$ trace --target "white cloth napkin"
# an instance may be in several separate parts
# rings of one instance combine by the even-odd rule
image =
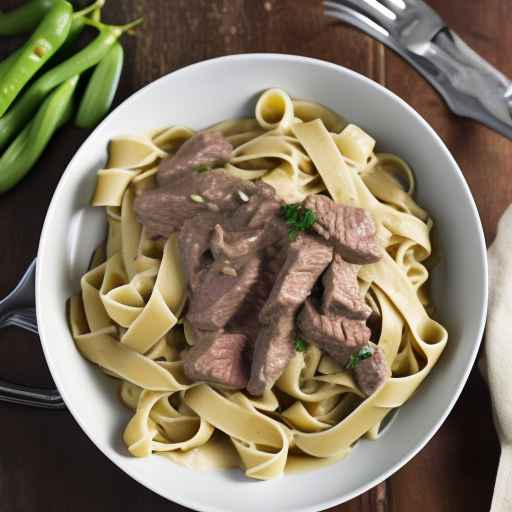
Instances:
[[[498,232],[495,240],[488,252],[489,262],[489,304],[485,353],[488,381],[492,399],[494,414],[494,419],[501,446],[501,453],[499,465],[491,508],[491,512],[512,512],[512,204],[505,212],[498,225]]]

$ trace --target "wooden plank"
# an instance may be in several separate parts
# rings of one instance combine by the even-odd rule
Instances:
[[[289,0],[109,0],[104,18],[120,24],[143,14],[146,23],[136,37],[125,39],[127,60],[117,102],[159,76],[194,62],[221,55],[243,52],[284,52],[316,57],[344,65],[386,84],[416,108],[440,134],[457,158],[475,194],[489,240],[494,236],[497,218],[512,197],[506,164],[512,146],[505,139],[470,121],[461,121],[450,114],[434,92],[402,61],[366,36],[323,17],[320,1]],[[66,412],[57,413],[0,405],[0,421],[2,425],[0,477],[0,511],[50,510],[54,511],[123,510],[185,511],[148,491],[117,469],[96,449]],[[488,395],[478,375],[474,373],[458,405],[441,430],[423,451],[387,483],[346,504],[333,508],[331,512],[420,512],[466,510],[479,512],[488,508],[497,455],[497,446],[490,416]],[[30,176],[13,191],[0,199],[0,231],[5,249],[1,251],[0,297],[10,290],[35,253],[42,223],[51,195],[65,166],[86,136],[86,132],[67,127],[54,140]],[[432,0],[433,4],[463,37],[486,57],[512,76],[512,63],[507,61],[511,33],[507,29],[507,0],[477,0],[473,2]],[[2,332],[0,347],[1,375],[12,379],[41,385],[50,380],[33,336],[9,329]],[[15,41],[0,39],[0,57],[12,50]],[[2,9],[19,4],[22,0],[3,0]]]

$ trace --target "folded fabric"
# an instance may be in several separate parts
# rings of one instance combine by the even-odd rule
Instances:
[[[487,376],[491,394],[494,412],[494,419],[501,446],[501,453],[499,465],[491,508],[491,512],[512,512],[512,320],[512,204],[506,211],[499,222],[497,237],[488,252],[489,268],[489,304],[485,350],[487,370]]]

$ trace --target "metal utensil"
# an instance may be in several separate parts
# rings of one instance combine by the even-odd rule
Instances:
[[[386,45],[407,60],[422,76],[428,80],[444,99],[452,111],[458,115],[479,121],[507,137],[512,139],[512,82],[476,53],[454,32],[450,30],[437,13],[421,0],[333,0],[324,2],[325,14],[340,20],[361,30]]]
[[[36,260],[34,259],[30,266],[14,289],[7,297],[0,301],[0,329],[9,326],[16,326],[32,332],[38,335],[37,323],[35,309],[35,280]],[[53,409],[60,409],[66,407],[57,389],[44,389],[18,385],[0,380],[0,401]]]

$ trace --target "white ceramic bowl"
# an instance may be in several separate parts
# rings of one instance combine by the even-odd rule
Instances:
[[[440,427],[460,393],[475,359],[483,331],[487,299],[487,273],[484,237],[474,201],[459,168],[441,140],[423,119],[397,96],[367,78],[336,65],[303,57],[264,54],[225,57],[196,64],[167,75],[142,89],[119,106],[90,136],[70,163],[57,188],[46,217],[38,254],[36,295],[39,330],[48,366],[68,408],[84,431],[104,454],[120,468],[142,484],[168,499],[200,511],[257,512],[263,510],[295,512],[321,510],[355,497],[392,474],[418,452]],[[361,126],[376,138],[379,149],[399,154],[411,164],[417,175],[419,202],[430,211],[437,224],[442,262],[433,275],[434,296],[439,318],[449,329],[449,344],[439,363],[411,400],[406,403],[393,423],[377,442],[362,441],[347,458],[330,467],[266,482],[248,481],[240,471],[196,473],[157,456],[141,459],[131,458],[121,442],[122,429],[128,419],[128,413],[119,402],[114,383],[79,355],[69,334],[65,311],[66,299],[79,289],[79,278],[85,270],[93,248],[104,237],[103,213],[87,206],[95,183],[95,173],[105,160],[107,143],[114,135],[139,134],[151,128],[177,124],[200,128],[228,118],[252,114],[256,95],[272,85],[283,88],[295,97],[312,99],[322,103]]]

